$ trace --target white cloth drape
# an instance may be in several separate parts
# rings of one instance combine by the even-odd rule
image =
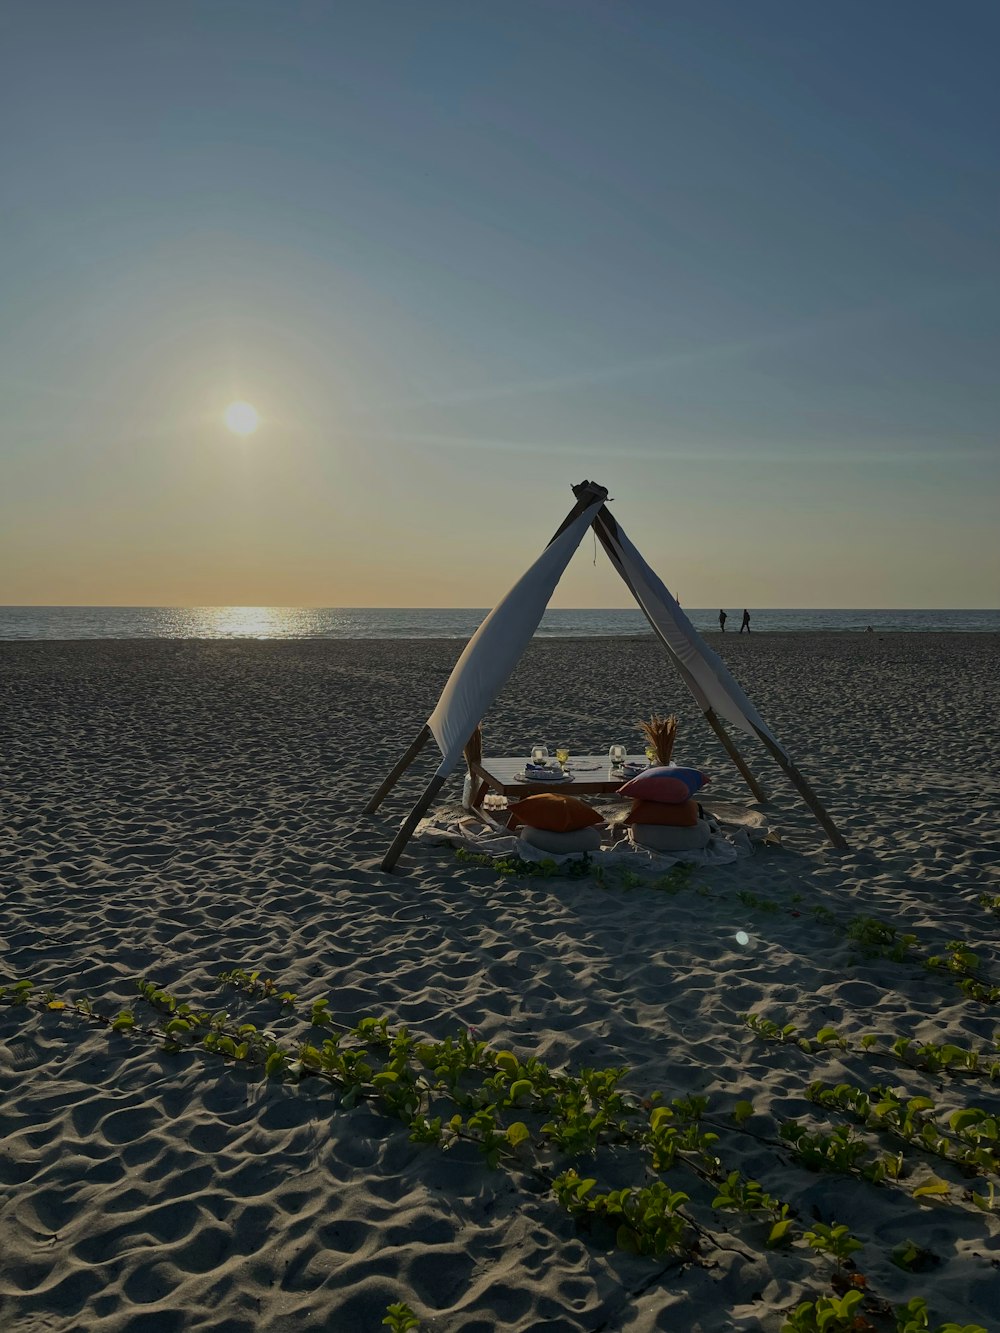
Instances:
[[[467,644],[427,722],[443,757],[436,773],[447,777],[459,760],[467,740],[512,673],[537,628],[561,576],[604,500],[602,496],[583,512],[547,548],[490,613]]]

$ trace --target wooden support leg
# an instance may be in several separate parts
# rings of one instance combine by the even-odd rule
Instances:
[[[717,716],[713,710],[709,709],[704,714],[707,720],[746,782],[752,793],[759,802],[766,803],[768,799],[767,795],[742,757]]]
[[[827,813],[810,785],[795,765],[791,763],[769,737],[754,728],[762,742],[785,773],[821,826],[832,844],[839,849],[846,850],[849,845]]]
[[[375,813],[384,798],[392,788],[426,743],[431,734],[429,727],[425,724],[409,747],[374,794],[363,812],[367,815]]]
[[[447,779],[443,776],[436,774],[405,820],[381,863],[381,868],[386,871],[392,871],[403,849],[415,830],[417,825],[428,809]]]

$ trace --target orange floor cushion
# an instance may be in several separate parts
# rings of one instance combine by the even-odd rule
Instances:
[[[522,799],[509,807],[511,826],[521,825],[556,833],[571,832],[603,824],[605,820],[600,813],[579,799],[558,793],[540,793]]]
[[[693,799],[676,804],[667,804],[662,802],[635,800],[631,811],[624,822],[630,825],[653,825],[688,828],[694,827],[698,820],[698,805]]]

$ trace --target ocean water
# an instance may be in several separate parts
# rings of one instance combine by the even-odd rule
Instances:
[[[161,639],[354,639],[441,638],[468,639],[487,613],[487,609],[334,609],[271,607],[146,608],[112,607],[41,607],[0,607],[0,640]],[[1000,611],[751,609],[752,632],[863,632],[869,624],[877,632],[1000,632]],[[640,611],[631,609],[548,609],[536,634],[540,637],[601,637],[650,634],[649,628]],[[698,630],[718,631],[718,609],[683,608]],[[742,609],[730,609],[727,633],[738,632]]]

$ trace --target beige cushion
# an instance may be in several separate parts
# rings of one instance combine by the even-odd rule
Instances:
[[[554,832],[525,826],[519,830],[519,840],[528,844],[536,849],[558,855],[587,852],[599,850],[601,845],[601,830],[592,827],[570,832]]]
[[[699,819],[698,823],[690,828],[643,824],[629,826],[629,837],[633,842],[651,850],[672,853],[705,849],[712,835],[707,821]]]

